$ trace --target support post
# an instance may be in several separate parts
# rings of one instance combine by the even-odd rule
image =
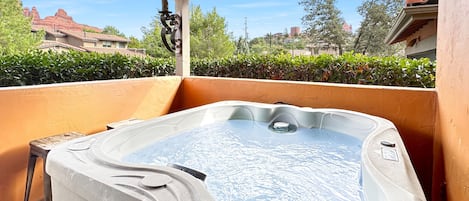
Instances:
[[[181,47],[176,47],[176,49],[181,48],[180,51],[176,51],[176,75],[184,77],[190,76],[190,43],[189,16],[190,18],[189,9],[189,0],[175,0],[175,13],[181,16],[182,26],[182,30],[178,30],[178,34],[177,32],[176,35],[180,40],[182,38]]]

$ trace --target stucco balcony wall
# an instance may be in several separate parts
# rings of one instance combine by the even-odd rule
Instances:
[[[0,200],[18,201],[23,199],[28,153],[28,142],[34,139],[68,131],[75,131],[91,134],[104,130],[108,123],[130,118],[147,119],[176,111],[222,100],[240,100],[271,103],[280,101],[300,106],[320,108],[337,108],[358,111],[387,118],[395,123],[401,134],[425,191],[429,195],[432,186],[433,148],[433,137],[435,132],[436,94],[433,89],[425,89],[335,84],[262,80],[198,77],[160,77],[142,79],[105,81],[4,88],[0,88],[0,136]],[[42,193],[42,174],[36,174],[31,200],[40,200]],[[39,173],[42,167],[39,163],[35,173]]]
[[[183,80],[179,77],[160,77],[142,79],[87,82],[19,87],[12,87],[0,88],[0,201],[18,201],[23,200],[25,185],[29,145],[29,141],[39,138],[70,131],[75,131],[87,134],[91,134],[105,130],[108,123],[130,118],[146,119],[168,113],[179,86]],[[30,201],[39,201],[42,196],[42,163],[37,163]]]
[[[432,89],[355,85],[320,83],[284,81],[242,79],[195,77],[186,77],[175,100],[174,108],[184,109],[222,100],[241,100],[270,103],[274,103],[279,101],[303,107],[324,108],[335,108],[351,110],[376,115],[391,120],[397,127],[407,148],[427,197],[431,196],[433,157],[433,139],[435,131],[436,107],[436,91]]]

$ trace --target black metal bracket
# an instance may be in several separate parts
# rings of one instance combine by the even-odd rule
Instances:
[[[161,36],[163,43],[167,49],[171,52],[173,52],[180,53],[181,45],[182,47],[182,42],[181,37],[176,35],[177,33],[181,31],[182,27],[182,23],[181,16],[177,14],[171,14],[167,7],[167,0],[163,0],[162,2],[163,6],[163,10],[159,12],[160,14],[160,18],[162,26],[161,32]],[[169,36],[169,40],[168,42],[168,38]]]

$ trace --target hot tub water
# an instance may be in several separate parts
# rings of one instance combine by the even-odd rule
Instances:
[[[362,187],[360,183],[360,159],[362,141],[349,135],[339,133],[328,130],[315,128],[310,129],[299,128],[294,132],[281,133],[270,130],[268,123],[245,120],[230,120],[222,122],[218,122],[187,130],[158,141],[151,145],[129,154],[121,160],[131,163],[157,165],[178,164],[198,170],[207,174],[206,184],[209,191],[216,200],[331,200],[362,200]]]

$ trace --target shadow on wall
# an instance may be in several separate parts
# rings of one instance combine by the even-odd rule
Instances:
[[[146,119],[167,114],[181,82],[181,77],[162,77],[120,80],[99,81],[22,87],[10,87],[0,88],[0,112],[5,115],[0,115],[0,201],[23,201],[26,180],[29,146],[30,141],[36,139],[71,131],[89,134],[105,130],[108,123],[133,118]],[[42,176],[42,162],[36,164],[35,176],[32,186],[30,200],[35,201],[43,197]]]
[[[26,145],[7,150],[6,152],[0,154],[0,179],[1,183],[0,190],[0,200],[5,201],[12,200],[23,200],[24,190],[25,190],[26,176],[27,165],[29,156],[29,145]],[[42,197],[43,190],[42,185],[42,176],[43,168],[41,159],[38,159],[39,162],[36,165],[31,192],[31,198],[35,198]],[[17,185],[19,181],[24,181],[24,185],[20,187]]]

